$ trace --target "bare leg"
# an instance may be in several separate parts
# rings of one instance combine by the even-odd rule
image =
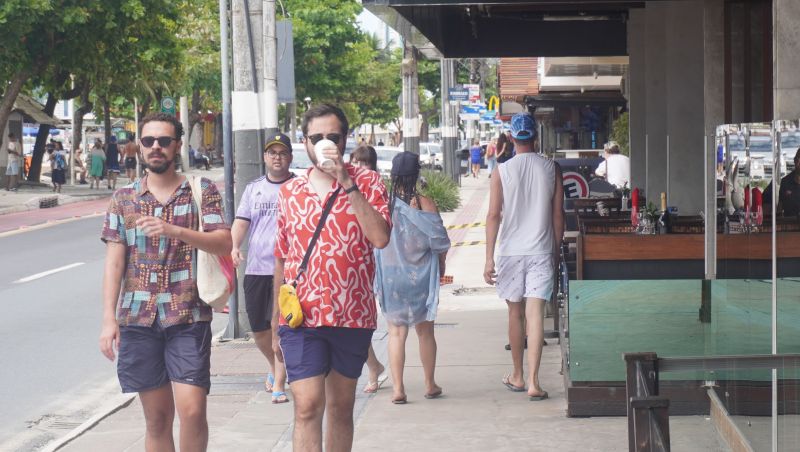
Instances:
[[[528,348],[528,365],[529,369],[528,384],[528,394],[532,396],[540,395],[544,392],[539,385],[539,379],[538,377],[544,338],[543,337],[543,328],[545,300],[534,298],[528,298],[526,312],[528,336],[529,337]]]
[[[513,371],[509,378],[509,382],[515,386],[524,387],[525,383],[523,372],[523,356],[525,343],[524,330],[525,308],[526,304],[524,300],[519,302],[511,302],[507,300],[507,304],[509,311],[509,343],[511,346],[511,351],[513,367]]]
[[[367,386],[364,388],[364,392],[369,392],[371,393],[377,391],[378,387],[378,379],[385,370],[385,368],[377,358],[371,344],[370,344],[368,352],[368,358],[366,364],[367,364],[369,373]]]
[[[322,423],[326,400],[324,374],[304,379],[292,381],[292,390],[294,397],[294,415],[293,450],[299,452],[322,452]]]
[[[145,418],[146,429],[145,440],[145,450],[149,452],[176,451],[172,434],[175,409],[173,398],[172,387],[167,384],[159,388],[138,393],[142,404]]]
[[[437,352],[437,346],[434,334],[434,321],[426,321],[418,323],[415,328],[419,341],[419,352],[423,367],[426,389],[426,394],[433,395],[441,392],[441,388],[436,383],[434,378]]]
[[[181,452],[203,452],[207,449],[209,432],[206,413],[207,401],[207,390],[202,387],[193,385],[178,383],[173,383],[173,388],[175,395],[175,402],[180,422],[180,448]]]
[[[326,437],[326,451],[333,452],[349,452],[352,448],[354,428],[353,413],[357,380],[346,377],[332,369],[325,381],[327,422]]]
[[[270,368],[270,372],[274,375],[275,381],[272,390],[275,392],[285,392],[286,374],[285,365],[279,361],[276,362],[274,352],[272,348],[272,330],[266,330],[253,333],[255,343],[267,360]]]
[[[393,382],[393,393],[392,400],[398,400],[405,399],[406,395],[404,389],[403,376],[405,360],[405,346],[408,333],[408,327],[403,325],[394,325],[388,322],[389,338],[389,359]]]

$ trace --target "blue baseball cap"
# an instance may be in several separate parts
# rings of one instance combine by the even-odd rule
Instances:
[[[528,113],[516,113],[511,119],[510,129],[512,137],[519,140],[528,140],[536,137],[536,126],[533,117]]]

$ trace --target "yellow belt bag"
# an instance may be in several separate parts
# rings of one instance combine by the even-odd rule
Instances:
[[[304,256],[303,260],[299,267],[297,276],[292,283],[285,283],[280,286],[280,290],[278,302],[281,314],[290,328],[297,328],[303,324],[304,316],[301,303],[297,295],[296,288],[298,282],[305,272],[313,249],[318,239],[327,217],[342,187],[338,187],[329,198],[325,205],[318,224]]]

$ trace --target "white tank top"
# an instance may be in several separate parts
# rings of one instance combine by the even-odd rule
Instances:
[[[552,204],[555,188],[555,167],[554,162],[535,153],[522,153],[499,165],[499,171],[503,194],[502,221],[499,236],[498,256],[508,256],[551,254],[554,250]]]

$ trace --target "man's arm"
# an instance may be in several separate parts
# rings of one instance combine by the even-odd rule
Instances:
[[[387,246],[390,238],[390,229],[389,225],[381,214],[373,207],[359,190],[355,190],[347,195],[360,226],[370,243],[375,247],[380,249]],[[323,169],[324,172],[335,178],[342,187],[343,190],[349,189],[355,185],[355,181],[351,179],[343,159],[338,150],[330,149],[325,149],[322,154],[333,161],[335,165],[332,169]]]
[[[552,203],[553,229],[555,238],[554,242],[555,246],[554,252],[556,261],[557,262],[560,255],[560,247],[563,239],[564,231],[564,219],[563,200],[564,196],[563,187],[563,180],[562,171],[559,164],[555,162],[555,188]]]
[[[112,362],[115,358],[115,349],[119,351],[119,329],[116,317],[116,308],[126,263],[126,247],[123,243],[107,242],[102,295],[103,316],[101,333],[99,341],[100,351]]]
[[[275,257],[273,284],[273,307],[271,327],[273,337],[272,344],[273,350],[279,362],[283,362],[283,358],[277,333],[279,325],[279,315],[280,311],[279,306],[280,287],[284,282],[284,264],[285,260],[282,258]]]
[[[234,221],[231,230],[232,248],[231,255],[235,265],[238,266],[244,259],[244,257],[239,249],[249,228],[250,221],[242,218],[237,217]]]
[[[486,253],[484,275],[484,279],[488,284],[493,285],[496,279],[494,256],[496,242],[502,217],[502,209],[503,199],[502,186],[499,174],[499,168],[495,168],[493,172],[490,184],[490,194],[489,207],[486,219]]]

